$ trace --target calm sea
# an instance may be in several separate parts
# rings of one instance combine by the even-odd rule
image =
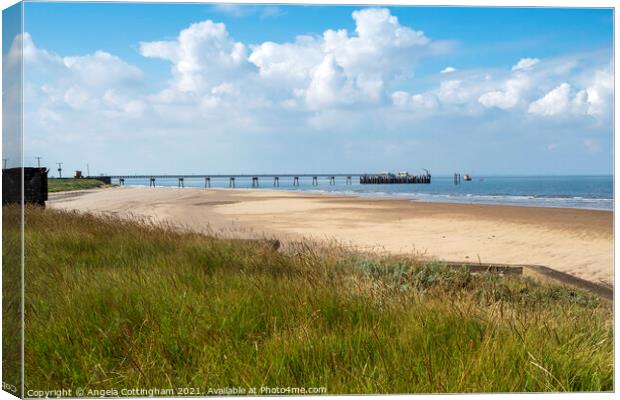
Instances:
[[[408,199],[421,201],[478,204],[497,204],[531,206],[577,208],[613,210],[613,175],[597,176],[479,176],[468,182],[462,181],[460,185],[454,185],[452,177],[442,176],[432,176],[432,184],[402,184],[360,185],[354,176],[352,184],[347,185],[344,178],[336,178],[336,185],[330,185],[327,178],[319,179],[319,186],[312,186],[312,178],[300,178],[300,187],[293,186],[292,178],[280,178],[279,190],[284,190],[328,194],[343,194],[363,197]],[[205,181],[201,178],[191,179],[185,177],[185,187],[204,187]],[[227,188],[229,184],[228,178],[217,179],[211,178],[211,188]],[[157,179],[156,186],[177,187],[178,179]],[[259,189],[273,189],[273,178],[261,178]],[[251,188],[251,179],[236,178],[236,188]],[[125,185],[149,185],[149,180],[126,179]]]

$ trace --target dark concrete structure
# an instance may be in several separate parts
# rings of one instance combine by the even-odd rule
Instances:
[[[36,204],[44,206],[48,198],[48,170],[45,168],[38,168],[26,167],[22,168],[2,169],[3,183],[3,191],[2,198],[3,204],[20,204],[22,200],[22,181],[23,183],[23,200],[25,204]]]
[[[111,185],[112,183],[112,178],[109,176],[87,176],[87,179],[93,179],[98,180],[104,183],[105,184]]]

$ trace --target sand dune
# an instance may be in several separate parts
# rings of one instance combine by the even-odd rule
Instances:
[[[49,205],[54,208],[144,216],[160,221],[165,221],[194,230],[238,237],[274,236],[284,240],[308,237],[323,240],[335,240],[361,249],[409,254],[452,261],[475,261],[505,263],[541,264],[588,280],[613,284],[613,213],[606,211],[506,206],[425,203],[400,200],[371,200],[340,196],[327,196],[268,190],[193,189],[122,187],[117,188],[78,192],[51,194]]]

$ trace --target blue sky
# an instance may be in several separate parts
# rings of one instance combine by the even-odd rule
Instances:
[[[20,161],[22,152],[21,137],[21,100],[20,96],[22,75],[21,74],[21,68],[6,68],[6,63],[4,63],[2,82],[3,91],[2,118],[3,135],[2,136],[2,151],[3,165],[9,168],[21,165]],[[22,6],[18,4],[3,10],[2,20],[2,43],[3,55],[8,55],[9,51],[12,47],[12,42],[17,35],[21,34],[22,28]],[[15,53],[16,57],[21,57],[21,54]]]
[[[63,160],[67,169],[82,169],[87,161],[95,172],[117,173],[148,172],[188,173],[229,172],[416,170],[425,167],[436,173],[467,171],[478,174],[539,174],[612,173],[612,63],[613,15],[610,9],[596,9],[292,6],[221,6],[189,4],[35,3],[25,4],[25,162],[39,154],[50,163]]]

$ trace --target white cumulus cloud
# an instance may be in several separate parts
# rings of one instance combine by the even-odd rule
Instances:
[[[352,95],[352,88],[350,83],[345,76],[343,68],[336,63],[333,55],[327,55],[319,66],[313,71],[312,80],[305,94],[308,104],[313,108],[318,108],[342,102],[349,102]]]
[[[78,77],[80,81],[90,86],[109,86],[119,84],[123,85],[132,84],[141,79],[142,73],[140,69],[127,63],[118,57],[104,51],[97,51],[93,54],[89,54],[82,56],[64,57],[62,61],[64,65]]]
[[[527,70],[532,68],[534,66],[540,62],[540,60],[536,58],[521,58],[512,68],[513,71],[523,70]]]
[[[564,82],[549,92],[541,98],[533,102],[529,106],[528,111],[529,113],[543,116],[552,116],[560,114],[568,110],[570,103],[571,86],[568,83]]]
[[[441,82],[438,91],[438,96],[441,101],[448,104],[460,104],[464,103],[468,101],[471,94],[467,87],[464,86],[461,80],[449,80]]]
[[[254,47],[248,59],[258,67],[260,75],[269,78],[275,78],[280,82],[292,82],[292,91],[305,91],[310,107],[338,103],[347,104],[357,99],[364,102],[377,102],[387,95],[386,89],[397,80],[412,76],[415,64],[431,42],[422,32],[401,25],[396,17],[392,15],[388,9],[380,8],[370,8],[352,12],[352,16],[355,21],[355,34],[350,34],[346,29],[327,29],[321,37],[300,36],[292,43],[282,43],[266,42]],[[339,98],[337,102],[329,93],[334,93],[334,83],[333,79],[337,74],[339,81],[339,95],[347,98]],[[328,102],[324,101],[329,98],[333,99]],[[321,79],[329,80],[322,83]]]
[[[528,87],[529,81],[526,77],[521,76],[506,80],[505,85],[505,90],[498,90],[487,92],[482,95],[478,98],[479,102],[486,107],[494,107],[506,110],[514,107],[518,104],[522,92]]]
[[[140,53],[144,56],[164,59],[169,61],[173,64],[172,73],[174,80],[174,89],[184,93],[201,93],[239,74],[242,67],[250,65],[247,61],[246,47],[243,43],[234,41],[229,35],[224,24],[208,20],[201,22],[195,23],[180,32],[176,40],[170,41],[140,42]]]
[[[596,71],[592,80],[587,87],[576,94],[575,102],[576,106],[587,114],[593,116],[601,116],[612,112],[611,107],[613,100],[613,76],[610,69],[607,68]]]
[[[400,108],[410,108],[414,110],[430,110],[435,109],[438,105],[438,101],[435,95],[430,93],[410,94],[404,91],[397,91],[391,94],[391,98],[394,105]]]
[[[309,36],[298,36],[294,43],[285,43],[281,44],[269,41],[254,47],[252,52],[249,57],[249,61],[257,66],[261,76],[282,82],[282,80],[294,83],[302,84],[308,80],[311,74],[313,69],[323,61],[324,54],[320,39]]]

